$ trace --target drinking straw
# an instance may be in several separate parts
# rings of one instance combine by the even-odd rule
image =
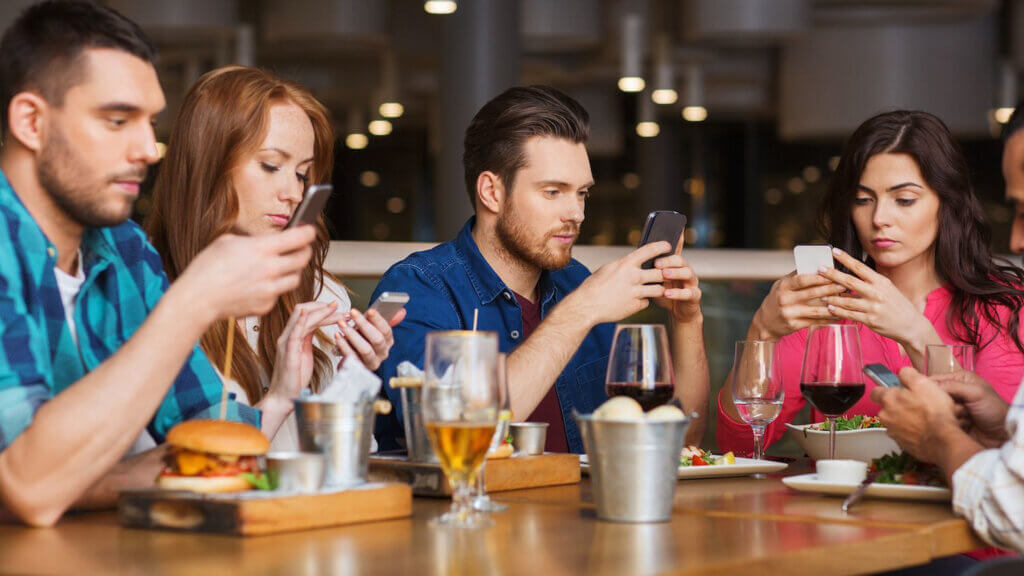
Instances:
[[[473,325],[472,329],[474,332],[477,331],[478,312],[478,308],[474,308],[474,312]]]
[[[233,343],[236,322],[234,317],[228,318],[228,328],[224,369],[224,380],[222,388],[220,415],[220,420],[226,420],[226,416],[228,395],[228,388],[227,384],[230,380],[231,376],[231,370]]]

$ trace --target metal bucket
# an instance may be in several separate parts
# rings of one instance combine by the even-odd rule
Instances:
[[[439,463],[439,460],[431,445],[424,425],[421,407],[422,391],[422,386],[406,386],[400,388],[400,396],[402,404],[402,417],[409,460],[414,462]]]
[[[589,415],[575,414],[579,426],[588,458],[593,491],[598,517],[603,520],[622,522],[665,522],[671,518],[681,449],[690,420],[675,421],[635,422],[596,420]]]
[[[324,454],[326,461],[324,486],[328,488],[339,488],[355,486],[366,482],[368,474],[368,458],[371,448],[372,432],[374,421],[374,407],[372,399],[368,398],[354,404],[346,402],[327,402],[299,399],[294,400],[299,436],[300,450],[307,452],[318,452]]]

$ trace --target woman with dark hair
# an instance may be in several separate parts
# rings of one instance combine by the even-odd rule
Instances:
[[[911,364],[923,372],[926,346],[936,344],[970,344],[976,348],[975,371],[1007,401],[1014,396],[1024,370],[1024,342],[1020,320],[1024,299],[1024,270],[993,259],[989,246],[991,231],[970,182],[967,164],[951,133],[940,119],[924,112],[896,111],[875,116],[862,124],[847,143],[822,208],[822,231],[832,244],[839,269],[823,269],[816,274],[786,276],[775,283],[751,323],[746,339],[776,341],[786,396],[780,417],[765,431],[765,446],[778,439],[804,403],[798,385],[808,326],[833,323],[852,323],[858,325],[864,363],[882,363],[894,371]],[[720,394],[717,439],[720,449],[748,451],[752,444],[751,428],[741,422],[726,385]],[[874,415],[880,410],[867,393],[847,413]],[[815,422],[825,417],[812,411]]]
[[[163,260],[168,277],[173,281],[199,252],[223,233],[258,235],[280,233],[301,200],[308,184],[330,182],[333,163],[334,133],[326,110],[305,88],[256,68],[232,66],[208,72],[191,88],[182,105],[153,191],[154,211],[147,220],[146,229]],[[317,392],[326,386],[343,357],[354,356],[372,371],[387,356],[393,340],[390,325],[374,310],[361,314],[351,308],[346,288],[323,268],[329,246],[329,237],[322,216],[318,220],[312,258],[297,287],[283,295],[266,315],[238,319],[239,341],[233,347],[231,388],[239,401],[260,408],[274,449],[297,449],[297,431],[292,423],[285,425],[292,413],[292,399],[307,387]],[[214,325],[200,340],[201,347],[216,367],[225,365],[227,322]],[[405,316],[401,311],[391,321],[397,323]]]

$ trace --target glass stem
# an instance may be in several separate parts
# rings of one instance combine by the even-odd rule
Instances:
[[[458,524],[463,524],[467,522],[469,518],[471,510],[469,502],[471,481],[464,480],[459,482],[453,483],[452,506],[451,511]]]
[[[486,461],[481,467],[476,477],[475,486],[475,497],[483,500],[487,498],[485,486],[485,477]]]
[[[763,459],[763,441],[765,426],[761,425],[752,425],[752,429],[754,442],[754,459],[759,460]]]
[[[829,422],[829,459],[835,459],[836,426],[836,417],[832,416],[828,416],[827,419]]]

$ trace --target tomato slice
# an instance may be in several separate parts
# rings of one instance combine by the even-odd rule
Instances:
[[[692,466],[706,466],[710,464],[700,456],[696,455],[692,457]]]

